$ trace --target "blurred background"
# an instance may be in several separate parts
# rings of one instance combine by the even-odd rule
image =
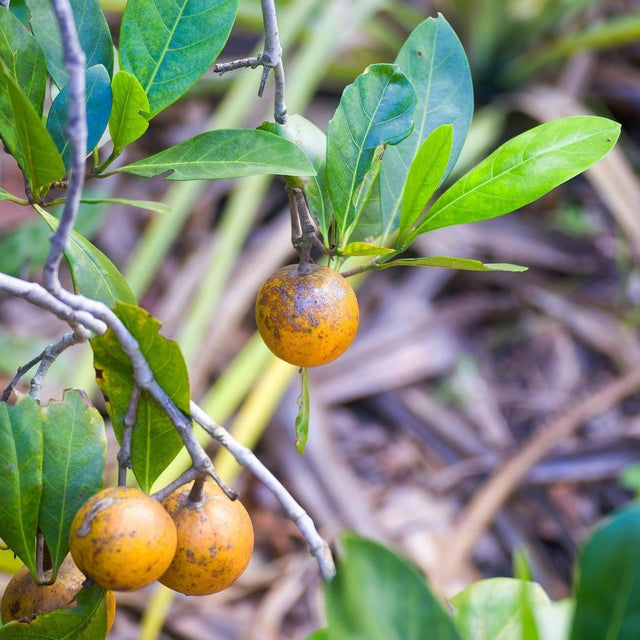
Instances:
[[[286,195],[281,181],[262,178],[215,182],[179,183],[121,175],[87,185],[88,192],[164,202],[172,211],[160,214],[124,207],[84,206],[77,229],[92,239],[123,271],[143,306],[163,322],[163,334],[180,342],[187,360],[194,399],[260,456],[308,511],[327,540],[347,528],[395,546],[428,574],[435,589],[447,597],[481,576],[511,575],[513,551],[526,548],[535,579],[556,599],[570,593],[574,557],[588,529],[612,509],[634,498],[640,479],[640,401],[637,377],[640,349],[636,327],[640,319],[640,183],[640,3],[636,0],[281,0],[278,4],[290,113],[302,113],[324,130],[344,88],[370,63],[391,61],[412,29],[429,16],[443,14],[460,37],[472,68],[476,103],[475,121],[454,177],[458,177],[505,140],[541,122],[573,114],[596,113],[620,121],[623,132],[618,147],[597,166],[527,208],[503,218],[429,233],[415,244],[421,255],[451,255],[528,265],[526,273],[470,273],[431,269],[381,270],[356,282],[361,311],[360,331],[351,349],[337,362],[310,372],[312,412],[309,445],[303,457],[296,454],[294,427],[299,382],[296,370],[272,357],[254,333],[253,303],[262,281],[280,265],[293,261]],[[257,548],[247,573],[228,591],[201,599],[176,596],[155,587],[118,597],[118,613],[111,637],[120,640],[301,640],[321,625],[321,578],[301,538],[269,491],[210,446],[220,472],[237,488],[254,521]],[[145,135],[122,159],[123,163],[154,153],[210,128],[253,127],[272,117],[271,96],[257,97],[260,69],[204,77],[185,97],[154,119]],[[0,385],[4,388],[19,366],[60,336],[61,327],[47,315],[20,301],[0,298]],[[3,201],[0,205],[0,270],[36,279],[47,252],[48,228],[24,209]],[[93,388],[90,350],[85,344],[68,351],[51,369],[42,398],[58,397],[66,387]],[[237,24],[220,62],[259,52],[262,42],[260,2],[242,0]],[[20,194],[23,182],[11,157],[0,155],[2,186]],[[103,1],[116,38],[123,2]],[[179,459],[157,485],[173,480],[185,462]],[[116,448],[112,448],[106,482],[114,482]]]

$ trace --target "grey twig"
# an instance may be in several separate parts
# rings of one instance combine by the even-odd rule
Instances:
[[[204,428],[206,432],[223,446],[232,454],[239,464],[248,469],[273,493],[289,517],[296,525],[307,543],[311,553],[315,557],[324,578],[329,581],[335,574],[335,566],[330,548],[325,540],[319,534],[312,519],[280,482],[260,461],[251,450],[237,442],[226,429],[216,423],[195,403],[191,402],[190,409],[192,418]]]
[[[275,87],[274,104],[274,118],[277,123],[284,124],[286,120],[285,87],[285,76],[282,61],[282,49],[279,38],[276,10],[274,0],[261,0],[264,30],[264,45],[262,53],[256,56],[248,57],[225,63],[218,63],[213,66],[213,72],[220,74],[242,68],[256,68],[262,65],[263,71],[259,86],[258,95],[262,97],[270,69],[274,70]]]
[[[250,68],[254,69],[263,64],[262,54],[259,55],[240,59],[225,63],[218,63],[213,66],[213,72],[221,75],[228,72],[242,68]]]
[[[1,401],[6,402],[17,384],[26,373],[37,364],[41,363],[30,384],[30,395],[38,399],[43,380],[48,370],[57,357],[69,347],[84,341],[88,338],[88,335],[83,329],[78,332],[71,332],[64,335],[60,341],[45,348],[40,354],[24,365],[18,368],[17,373],[3,392]]]
[[[126,414],[123,420],[123,428],[121,440],[121,446],[117,455],[117,459],[119,464],[118,471],[118,485],[123,487],[126,483],[128,469],[131,468],[131,446],[133,431],[136,421],[137,411],[141,395],[141,388],[136,384],[134,384]]]
[[[85,161],[87,142],[87,133],[85,95],[85,71],[86,57],[80,44],[71,6],[69,0],[52,0],[52,6],[60,28],[61,38],[64,48],[64,63],[69,76],[68,87],[69,95],[68,118],[66,131],[70,146],[71,162],[71,173],[68,186],[67,196],[58,228],[51,238],[49,255],[45,264],[43,276],[45,287],[54,293],[60,286],[58,272],[63,253],[68,247],[71,233],[75,223],[85,179]]]

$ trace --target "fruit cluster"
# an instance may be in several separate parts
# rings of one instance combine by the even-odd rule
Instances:
[[[253,548],[254,538],[250,517],[239,500],[230,500],[214,482],[196,482],[194,487],[181,486],[160,502],[133,487],[121,486],[104,489],[91,497],[78,511],[72,523],[69,542],[71,551],[60,568],[55,582],[50,585],[38,585],[25,566],[21,568],[7,586],[2,600],[1,615],[3,624],[13,620],[30,621],[39,614],[75,606],[75,598],[87,578],[107,591],[108,634],[115,614],[115,600],[112,591],[130,591],[142,588],[157,580],[171,589],[189,595],[208,595],[225,589],[241,575],[248,565]]]

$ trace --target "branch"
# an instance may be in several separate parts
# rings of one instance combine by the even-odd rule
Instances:
[[[240,465],[250,470],[275,496],[285,511],[287,515],[296,525],[307,543],[311,553],[315,557],[324,578],[329,581],[335,574],[335,567],[332,555],[328,544],[319,534],[312,519],[280,482],[260,461],[251,450],[237,442],[226,429],[216,423],[195,403],[191,402],[190,409],[192,417],[206,432],[228,450]]]
[[[45,348],[40,354],[24,365],[19,367],[16,374],[2,394],[1,401],[7,402],[13,390],[22,377],[32,368],[40,362],[40,365],[30,384],[30,395],[37,399],[41,389],[44,377],[55,360],[60,355],[69,347],[87,340],[89,336],[84,328],[78,328],[80,329],[64,335],[60,341]]]
[[[60,286],[58,272],[63,253],[68,248],[71,233],[75,223],[85,179],[85,160],[87,144],[87,134],[85,92],[85,70],[86,58],[80,44],[71,6],[68,0],[52,0],[52,5],[60,28],[61,38],[64,48],[64,63],[69,76],[68,88],[69,94],[68,118],[66,132],[70,147],[71,161],[71,174],[69,182],[68,191],[59,226],[51,239],[51,245],[43,274],[45,287],[54,293]]]
[[[258,92],[259,97],[262,97],[270,69],[274,70],[275,87],[274,104],[274,118],[277,123],[282,124],[286,123],[285,84],[285,78],[282,60],[282,49],[279,38],[276,10],[274,0],[261,0],[264,30],[265,38],[263,52],[256,56],[244,58],[226,63],[218,63],[213,66],[213,72],[220,74],[242,68],[255,68],[263,65],[263,71]]]

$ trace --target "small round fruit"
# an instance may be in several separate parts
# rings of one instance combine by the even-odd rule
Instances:
[[[5,589],[0,607],[0,615],[3,625],[14,620],[31,621],[38,615],[60,609],[69,609],[76,606],[76,596],[84,584],[85,578],[73,561],[71,555],[67,555],[60,566],[54,583],[50,585],[41,585],[37,584],[26,566],[21,567],[10,580]],[[110,631],[114,621],[116,608],[115,597],[113,591],[107,591],[106,597],[107,615],[107,635]],[[50,578],[52,571],[45,571],[45,578]]]
[[[358,329],[359,313],[357,298],[353,290],[344,277],[331,268],[310,264],[308,273],[300,274],[297,264],[279,268],[264,283],[258,294],[256,304],[256,319],[259,332],[269,349],[281,359],[300,367],[309,367],[322,365],[332,361],[344,353],[352,342]]]
[[[184,486],[174,491],[163,500],[163,504],[175,522],[178,534],[178,540],[176,554],[169,568],[159,580],[163,585],[187,595],[207,595],[223,590],[235,581],[246,569],[253,549],[254,537],[251,520],[246,510],[239,500],[230,500],[214,482],[204,482],[202,501],[193,501],[190,497],[190,487]]]
[[[82,572],[103,588],[121,591],[130,591],[142,588],[152,583],[167,569],[174,555],[176,547],[176,529],[172,519],[160,503],[136,488],[120,486],[105,489],[92,496],[78,511],[72,522],[70,534],[70,547],[72,556]]]

